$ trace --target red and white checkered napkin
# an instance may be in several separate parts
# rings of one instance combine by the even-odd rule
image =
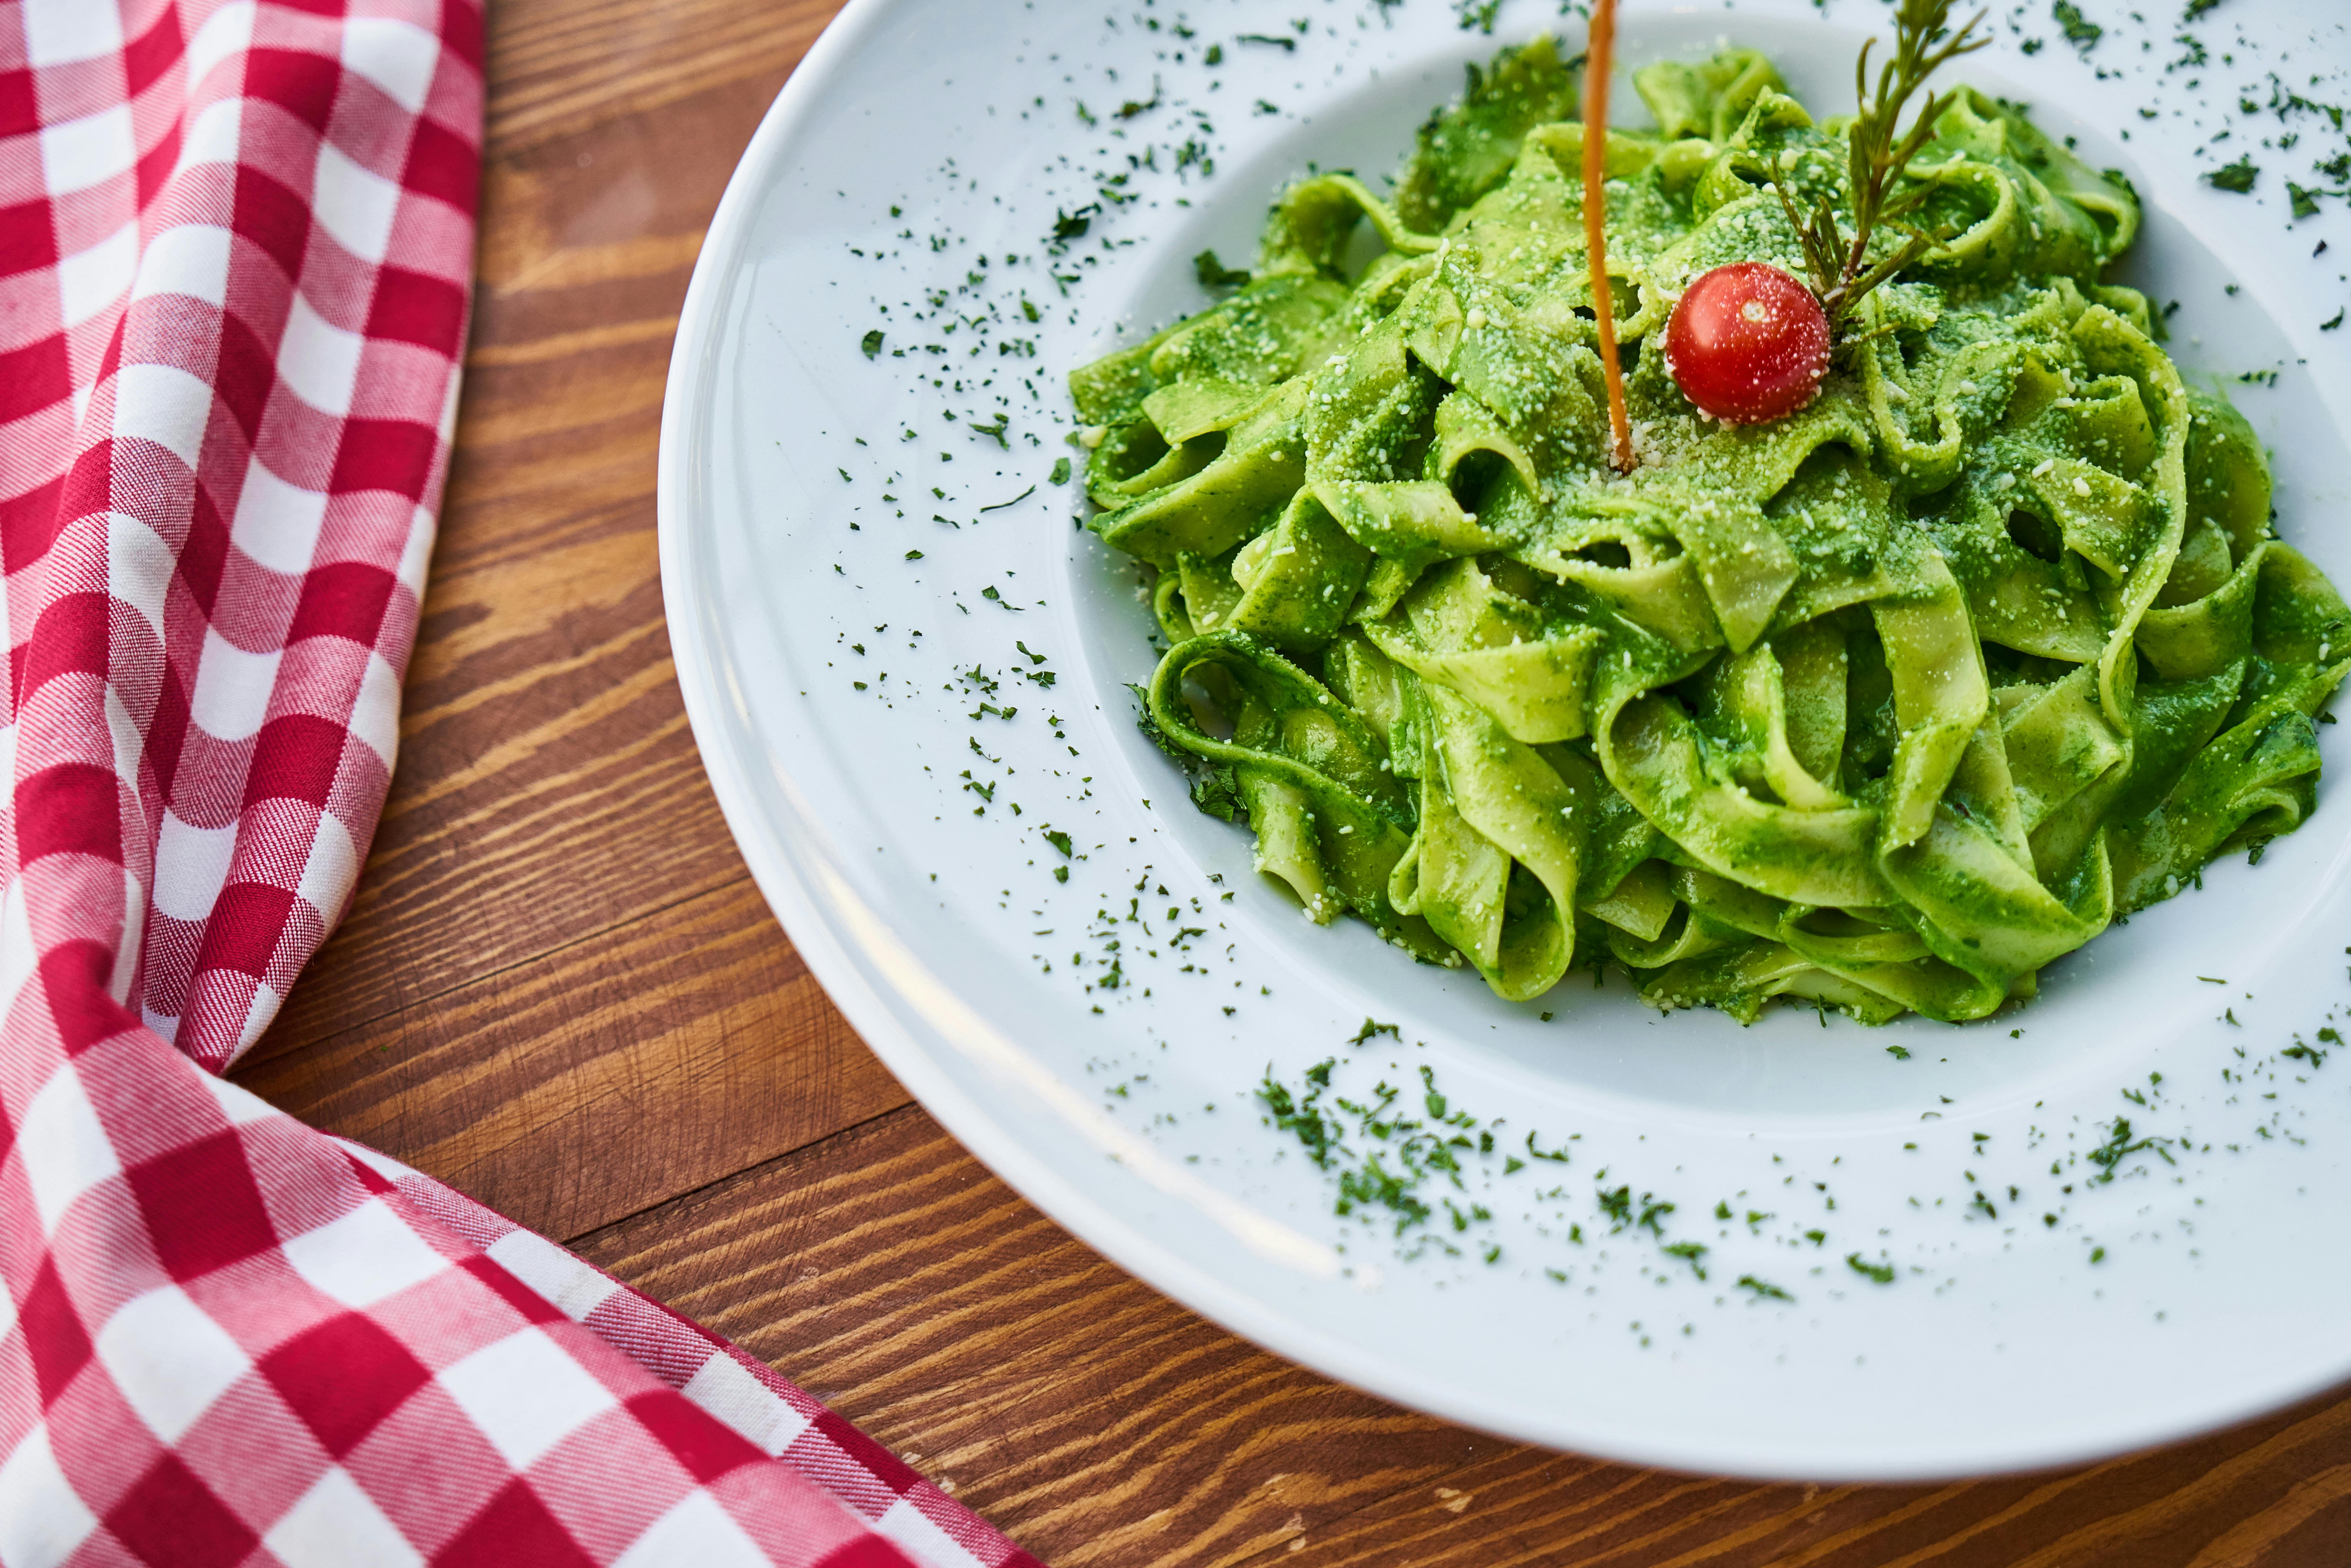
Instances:
[[[738,1351],[423,1176],[294,1122],[215,1076],[258,1034],[350,896],[392,769],[399,699],[445,468],[466,307],[482,112],[483,13],[468,0],[0,0],[0,544],[8,653],[0,873],[0,1564],[645,1564],[1000,1565],[1031,1561],[850,1427]]]

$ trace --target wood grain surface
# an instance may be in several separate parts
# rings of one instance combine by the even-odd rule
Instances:
[[[399,770],[354,909],[236,1077],[279,1105],[426,1168],[741,1342],[1054,1563],[1081,1564],[1794,1568],[2343,1568],[2351,1563],[2351,1400],[2338,1395],[2229,1433],[2081,1470],[1930,1488],[1761,1486],[1633,1469],[1506,1443],[1399,1409],[1271,1357],[1167,1301],[1090,1252],[986,1172],[920,1111],[827,1001],[751,886],[702,777],[673,677],[654,559],[654,451],[670,338],[705,224],[760,113],[832,11],[830,0],[496,0],[477,308],[453,479],[408,691]]]

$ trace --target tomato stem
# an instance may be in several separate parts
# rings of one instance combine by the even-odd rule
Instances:
[[[1604,183],[1608,91],[1614,34],[1614,0],[1596,0],[1591,20],[1585,67],[1583,152],[1583,202],[1592,291],[1611,428],[1613,466],[1620,473],[1630,472],[1635,465],[1614,326],[1604,246]]]

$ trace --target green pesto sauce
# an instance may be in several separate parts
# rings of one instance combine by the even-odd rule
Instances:
[[[2192,885],[2203,864],[2293,831],[2316,804],[2318,714],[2351,664],[2351,612],[2327,580],[2272,530],[2269,476],[2258,437],[2223,398],[2184,384],[2142,296],[2105,280],[2139,226],[2128,183],[2090,170],[2009,104],[1961,91],[1903,178],[1937,243],[1862,302],[1817,398],[1789,418],[1741,428],[1715,424],[1683,398],[1656,345],[1678,296],[1700,272],[1736,260],[1802,267],[1775,184],[1850,214],[1845,123],[1813,120],[1762,55],[1740,49],[1635,73],[1657,131],[1606,133],[1608,254],[1639,466],[1613,473],[1585,258],[1574,70],[1541,40],[1502,54],[1426,125],[1389,202],[1349,174],[1306,178],[1283,193],[1247,277],[1204,254],[1195,269],[1223,298],[1136,345],[1071,372],[1096,533],[1144,565],[1167,653],[1141,698],[1146,728],[1186,772],[1197,807],[1255,832],[1258,867],[1322,923],[1352,914],[1424,961],[1473,967],[1506,999],[1539,998],[1574,967],[1621,965],[1656,1007],[1712,1006],[1748,1020],[1774,998],[1862,1019],[1976,1019],[2032,994],[2039,971],[2129,913]],[[1386,1210],[1405,1201],[1372,1177],[1360,1201]]]

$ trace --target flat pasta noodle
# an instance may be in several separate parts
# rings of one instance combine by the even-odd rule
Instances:
[[[1697,275],[1733,260],[1803,269],[1775,183],[1851,215],[1846,124],[1814,122],[1763,55],[1741,48],[1635,73],[1657,130],[1606,132],[1606,269],[1639,465],[1613,474],[1583,224],[1576,68],[1541,38],[1471,72],[1466,98],[1431,120],[1389,203],[1351,174],[1300,181],[1276,204],[1250,280],[1213,307],[1071,374],[1099,537],[1142,562],[1167,651],[1146,693],[1147,724],[1192,768],[1195,801],[1255,831],[1258,866],[1322,923],[1352,913],[1423,960],[1473,967],[1504,999],[1533,1000],[1577,966],[1620,964],[1656,1007],[1714,1006],[1745,1021],[1779,998],[1879,1023],[1908,1012],[1958,1022],[2032,995],[2040,971],[2121,916],[2180,891],[2214,858],[2294,830],[2315,806],[2319,713],[2351,666],[2351,612],[2318,569],[2274,535],[2262,444],[2224,397],[2183,382],[2140,296],[2102,280],[2139,225],[2129,186],[2085,167],[2010,106],[1962,89],[1901,179],[1936,242],[1860,302],[1818,398],[1790,417],[1735,427],[1699,415],[1648,346]]]

